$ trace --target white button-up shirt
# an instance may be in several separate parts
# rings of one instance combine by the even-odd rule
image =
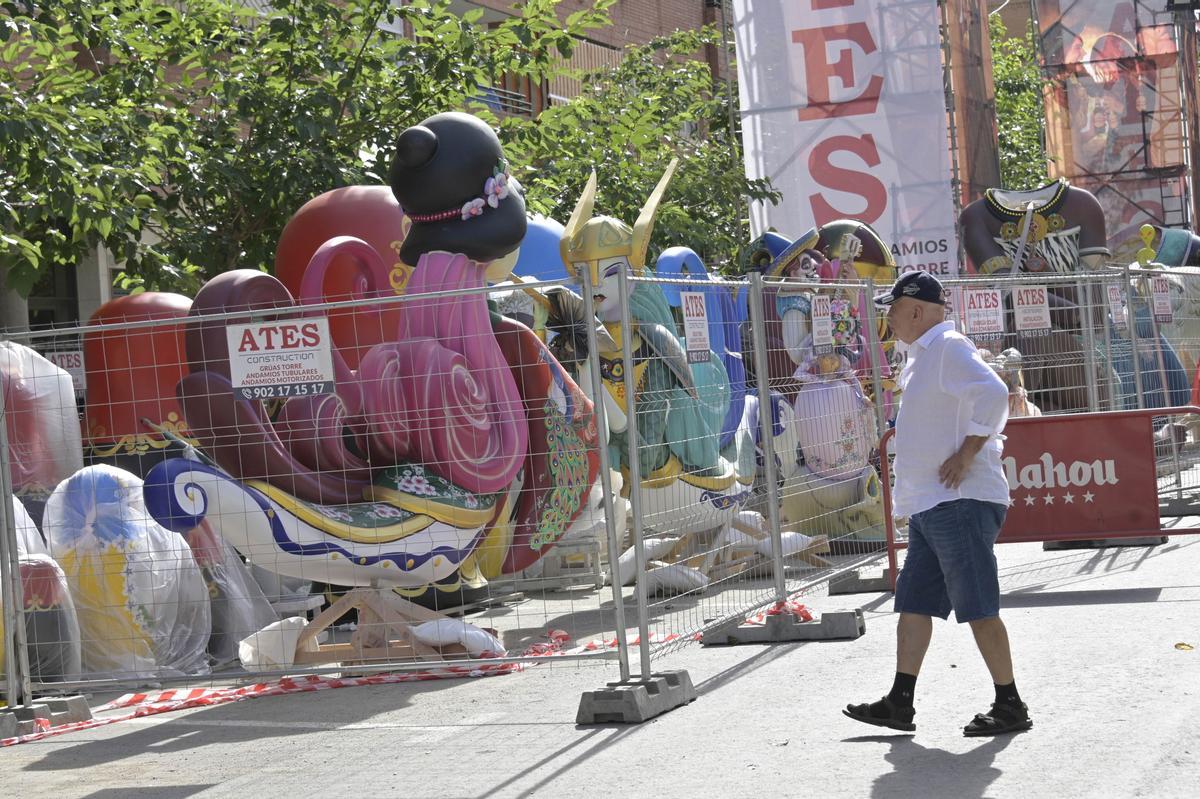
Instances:
[[[897,518],[911,516],[946,501],[967,498],[1009,505],[1009,488],[1001,463],[1003,430],[1008,418],[1008,389],[998,375],[983,361],[973,343],[955,330],[953,322],[947,321],[934,326],[908,347],[906,362],[897,381],[902,391],[894,444],[896,478],[893,493],[893,513]],[[941,465],[958,450],[967,436],[989,436],[989,440],[975,457],[959,487],[952,489],[942,484],[938,475]]]

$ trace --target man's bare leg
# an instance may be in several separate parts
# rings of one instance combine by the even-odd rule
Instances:
[[[971,627],[976,643],[995,684],[1001,686],[1012,684],[1014,679],[1010,645],[1005,625],[999,616],[970,622]]]
[[[977,646],[993,679],[996,694],[995,703],[990,712],[976,716],[963,730],[966,736],[984,736],[1030,729],[1033,724],[1015,686],[1010,645],[1005,625],[999,617],[994,617],[970,622]]]
[[[932,617],[909,613],[900,613],[897,626],[897,672],[915,676],[919,674],[924,658],[930,644],[932,633]],[[1004,644],[1007,646],[1007,637]]]

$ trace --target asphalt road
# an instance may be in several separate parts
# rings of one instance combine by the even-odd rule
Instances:
[[[663,659],[655,668],[686,668],[699,691],[698,701],[639,726],[575,726],[579,695],[617,677],[615,664],[546,663],[502,677],[354,688],[262,699],[123,722],[2,749],[3,796],[165,799],[203,798],[608,796],[647,797],[1194,797],[1200,784],[1200,540],[1181,536],[1159,547],[1045,552],[1036,543],[1000,546],[1004,613],[1013,643],[1018,685],[1036,720],[1033,731],[992,739],[966,739],[960,728],[991,702],[991,683],[966,627],[939,623],[917,689],[916,734],[894,734],[845,719],[839,711],[848,702],[873,701],[890,686],[895,638],[889,594],[804,599],[815,610],[863,606],[868,633],[855,641],[712,648],[690,646]]]

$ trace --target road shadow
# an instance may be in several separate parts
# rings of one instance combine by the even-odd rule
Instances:
[[[992,764],[996,755],[1007,747],[1015,736],[1011,734],[992,737],[966,753],[956,753],[937,748],[927,747],[915,741],[911,734],[892,735],[866,735],[843,739],[849,743],[887,743],[892,747],[885,758],[892,766],[893,770],[877,778],[872,784],[871,799],[902,799],[906,797],[954,797],[958,799],[984,799],[990,786],[1003,772]]]
[[[194,785],[166,786],[134,786],[118,788],[109,788],[101,789],[86,795],[81,799],[127,799],[133,795],[140,799],[186,799],[211,788],[216,787],[216,784],[196,784]]]
[[[335,731],[338,727],[368,722],[376,716],[395,712],[411,704],[415,695],[447,690],[468,683],[463,678],[358,686],[269,697],[259,697],[180,714],[164,713],[163,723],[124,725],[118,721],[111,729],[127,731],[122,734],[83,741],[73,745],[50,748],[41,759],[28,762],[21,769],[27,772],[81,772],[154,752],[164,756],[192,751],[209,745],[252,744],[266,737],[303,736],[319,731]],[[163,794],[164,799],[187,796],[187,794]],[[140,793],[136,796],[158,796]]]
[[[1096,604],[1111,605],[1158,602],[1161,596],[1162,588],[1130,588],[1126,589],[1109,589],[1062,591],[1053,590],[1042,593],[1008,592],[1001,595],[1001,606],[1005,609],[1028,607],[1046,607],[1076,605],[1092,605]]]

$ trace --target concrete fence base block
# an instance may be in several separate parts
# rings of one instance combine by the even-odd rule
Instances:
[[[890,570],[885,568],[882,572],[869,576],[864,576],[862,572],[856,571],[847,572],[831,580],[828,585],[828,594],[833,595],[890,592],[892,589],[890,579]]]
[[[819,640],[853,640],[865,634],[865,620],[860,608],[855,610],[824,613],[818,621],[801,622],[793,614],[782,614],[767,616],[763,625],[745,625],[737,620],[704,634],[702,645],[731,645]]]
[[[637,724],[694,701],[698,697],[686,669],[651,674],[650,680],[635,679],[611,683],[604,689],[586,692],[582,695],[576,721],[581,725],[616,723]]]
[[[88,720],[92,718],[90,707],[84,696],[71,696],[42,699],[32,704],[22,705],[0,708],[0,738],[29,735],[57,726]]]

